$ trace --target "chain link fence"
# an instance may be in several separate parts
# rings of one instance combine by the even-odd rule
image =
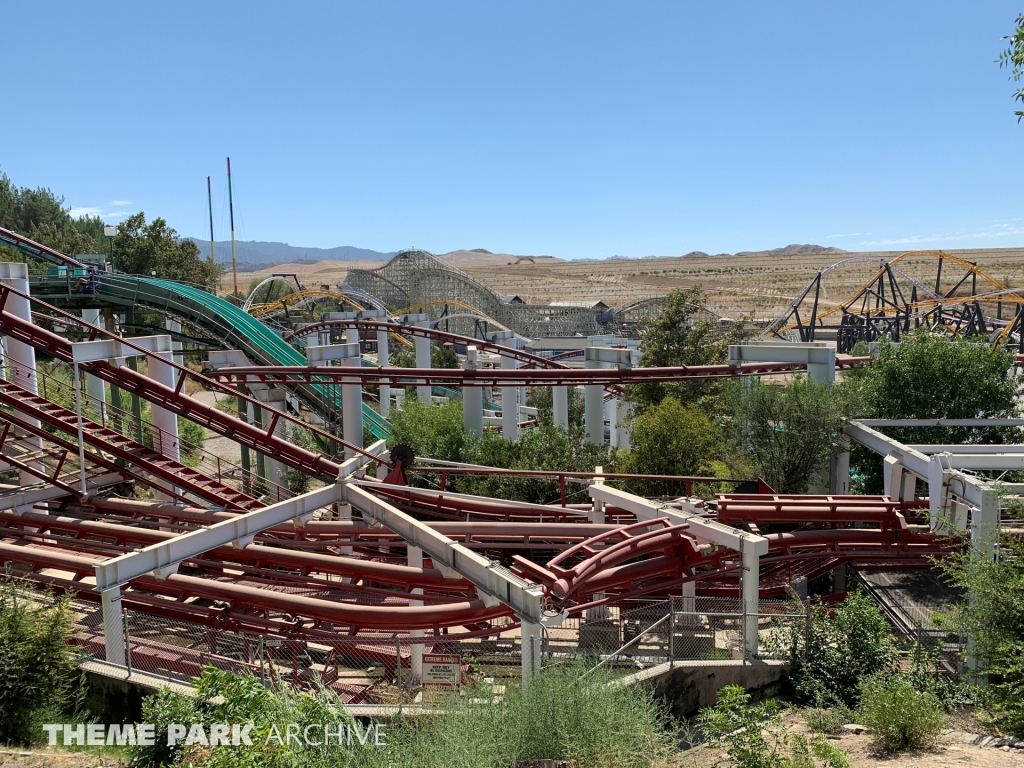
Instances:
[[[439,654],[459,657],[463,685],[483,681],[500,686],[520,679],[522,667],[522,630],[512,619],[504,619],[489,636],[469,637],[457,635],[417,639],[410,633],[373,633],[350,636],[280,622],[269,630],[211,626],[164,615],[160,612],[121,608],[125,672],[189,684],[208,666],[235,673],[253,675],[268,684],[285,684],[302,688],[322,685],[335,691],[346,703],[393,705],[421,701],[423,655]],[[592,608],[544,631],[541,652],[544,666],[581,663],[626,674],[661,664],[769,658],[762,648],[756,656],[744,655],[744,616],[739,599],[675,597],[665,600],[625,600]],[[99,603],[79,597],[70,602],[76,623],[75,644],[95,660],[107,660],[103,613]],[[792,602],[761,600],[755,622],[760,637],[806,619],[804,613],[794,613]],[[56,598],[26,581],[30,600],[48,601]]]

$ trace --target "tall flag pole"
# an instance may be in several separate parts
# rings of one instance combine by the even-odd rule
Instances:
[[[214,227],[212,208],[212,201],[211,178],[209,175],[207,179],[208,193],[208,205],[209,211],[210,233],[211,256],[211,260],[216,262],[215,256]]]
[[[228,156],[227,161],[229,196],[230,223],[231,229],[232,268],[233,274],[234,299],[237,302],[239,298],[238,285],[237,265],[235,247],[235,231],[233,217],[233,204],[231,174],[230,158]]]

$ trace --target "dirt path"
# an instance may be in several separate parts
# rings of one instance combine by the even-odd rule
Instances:
[[[1005,747],[982,747],[967,743],[949,734],[941,736],[933,748],[897,754],[887,754],[876,749],[869,734],[864,733],[857,735],[847,733],[830,738],[833,744],[847,753],[853,768],[1011,768],[1024,765],[1024,749]],[[717,750],[698,748],[684,754],[677,764],[680,768],[712,768],[725,754]],[[794,714],[786,718],[793,733],[809,733],[801,716]]]

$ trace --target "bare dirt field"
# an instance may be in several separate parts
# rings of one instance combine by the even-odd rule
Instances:
[[[664,295],[673,289],[702,284],[707,292],[710,307],[723,316],[753,315],[760,320],[774,318],[817,272],[845,259],[850,261],[827,275],[821,302],[824,308],[836,305],[854,293],[878,268],[879,260],[889,260],[900,255],[902,251],[800,253],[781,248],[782,252],[765,252],[727,256],[689,256],[651,259],[611,259],[599,261],[566,261],[549,257],[533,257],[536,262],[515,263],[518,256],[458,250],[440,257],[503,295],[517,294],[529,303],[547,304],[553,301],[602,301],[612,306],[623,306],[637,300]],[[999,284],[1011,287],[1024,287],[1024,248],[950,250],[945,253],[976,264]],[[294,272],[306,288],[342,282],[350,268],[375,268],[384,262],[352,262],[326,261],[311,265],[281,265],[240,276],[240,286],[248,287],[250,280],[275,273]],[[936,258],[924,255],[904,260],[900,267],[926,284],[934,283]],[[944,288],[964,272],[947,261],[943,274]]]

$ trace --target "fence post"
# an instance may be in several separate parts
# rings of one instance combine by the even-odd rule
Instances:
[[[124,640],[125,654],[125,658],[127,669],[129,679],[132,674],[132,667],[130,641],[130,636],[128,624],[128,612],[126,607],[122,606],[122,624]]]
[[[396,649],[396,686],[399,691],[399,697],[401,701],[402,695],[401,689],[402,687],[402,670],[401,647],[401,637],[395,637]]]
[[[669,600],[670,620],[670,633],[668,646],[669,660],[669,666],[670,670],[674,668],[674,651],[676,635],[676,625],[675,596],[670,596]]]

